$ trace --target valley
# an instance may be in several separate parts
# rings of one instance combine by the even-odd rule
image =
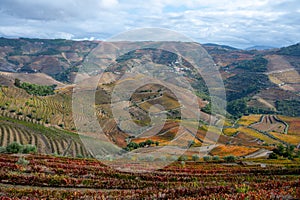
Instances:
[[[248,51],[208,44],[203,46],[217,64],[224,79],[228,102],[228,116],[223,131],[209,126],[210,121],[216,125],[221,118],[210,113],[210,104],[207,91],[201,77],[197,77],[192,71],[185,71],[184,75],[194,86],[198,82],[197,91],[198,97],[197,101],[201,110],[199,128],[193,136],[194,143],[191,149],[202,145],[206,133],[217,134],[221,145],[234,145],[245,148],[252,147],[260,148],[267,147],[271,149],[280,143],[297,145],[299,141],[297,135],[291,135],[297,122],[298,110],[293,110],[292,123],[281,119],[281,115],[286,112],[280,108],[284,105],[289,106],[289,102],[299,102],[299,94],[297,89],[298,79],[297,75],[298,65],[297,55],[285,55],[289,48],[300,48],[296,45],[279,50],[257,51],[253,50]],[[1,38],[2,57],[0,101],[1,113],[3,117],[35,124],[49,129],[53,128],[74,134],[78,131],[75,126],[74,119],[84,120],[85,116],[72,114],[72,93],[74,89],[74,76],[88,54],[96,46],[98,42],[78,42],[63,40],[36,40],[24,39],[16,40]],[[175,55],[166,52],[150,50],[144,50],[130,53],[124,57],[118,58],[119,66],[111,66],[102,77],[96,92],[96,111],[98,119],[105,133],[113,142],[122,147],[126,147],[130,141],[139,143],[150,139],[162,145],[166,145],[175,137],[179,124],[181,114],[179,100],[170,90],[159,85],[146,85],[140,88],[131,96],[128,110],[134,121],[142,127],[146,127],[151,124],[150,115],[166,112],[167,116],[166,123],[155,135],[145,132],[143,137],[135,138],[128,140],[129,134],[119,129],[117,123],[112,119],[113,114],[109,105],[114,86],[121,84],[130,84],[130,79],[119,80],[120,74],[129,69],[132,64],[138,66],[147,60],[159,69],[164,64],[171,63],[174,73],[178,68]],[[33,84],[52,85],[56,86],[55,94],[47,96],[30,95],[22,89],[15,86],[16,79]],[[45,148],[45,144],[40,144],[40,151],[65,155],[62,149],[71,144],[67,141],[61,141],[57,147],[50,149]],[[64,67],[55,69],[56,74],[51,71],[47,71],[47,66],[63,65]],[[2,139],[1,143],[4,144],[21,139],[15,138],[13,139]],[[185,69],[192,69],[187,61],[183,61]],[[7,138],[7,131],[3,132],[1,138]],[[81,78],[88,80],[92,76],[86,75]],[[39,141],[28,140],[28,143],[35,144]],[[292,77],[285,73],[293,73],[296,77]],[[82,149],[80,154],[88,155]],[[45,68],[37,68],[38,64]],[[61,79],[63,73],[66,79]],[[292,82],[286,78],[291,77]],[[251,89],[243,90],[242,87]],[[28,71],[24,72],[24,66]],[[248,82],[242,79],[246,77]],[[241,156],[247,156],[247,152]],[[239,120],[235,123],[234,118]],[[138,60],[139,55],[143,56]],[[34,64],[28,65],[29,62]],[[249,73],[254,75],[248,76]]]
[[[262,50],[242,50],[220,45],[207,44],[202,47],[209,53],[222,77],[227,99],[221,99],[218,92],[212,96],[206,81],[211,79],[201,76],[195,67],[185,59],[171,52],[159,49],[149,48],[134,50],[115,58],[109,54],[105,55],[115,61],[108,65],[109,59],[90,55],[101,42],[97,41],[44,40],[34,39],[10,39],[0,38],[0,166],[0,197],[37,199],[45,196],[57,199],[114,198],[124,197],[129,198],[180,198],[199,199],[194,194],[201,194],[202,199],[223,198],[258,198],[257,193],[272,198],[293,198],[299,196],[299,162],[300,126],[299,71],[300,61],[298,53],[299,44],[280,49]],[[20,151],[12,154],[9,149],[15,144],[32,145],[38,150],[34,153],[28,154]],[[154,42],[116,42],[114,47],[123,48],[128,44],[132,48],[141,44],[151,47]],[[103,59],[89,70],[85,61],[90,59],[95,61]],[[157,79],[163,77],[162,81],[154,81],[146,76],[150,74]],[[169,47],[180,46],[178,42],[168,42]],[[227,102],[227,109],[222,111],[222,100]],[[212,91],[221,91],[218,84]],[[187,43],[185,48],[192,48],[193,44]],[[205,66],[201,66],[200,71],[206,71]],[[208,71],[207,76],[214,76],[212,72]],[[101,76],[93,71],[100,70]],[[92,101],[92,106],[85,105]],[[212,107],[213,100],[217,106]]]

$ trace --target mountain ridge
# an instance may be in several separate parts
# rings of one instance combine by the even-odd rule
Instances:
[[[188,137],[181,143],[193,146],[192,152],[201,146],[207,132],[219,135],[219,143],[225,146],[229,153],[233,146],[243,152],[238,156],[245,156],[254,148],[271,148],[278,143],[298,145],[297,132],[300,113],[299,109],[300,102],[299,97],[300,85],[299,81],[300,59],[298,54],[299,44],[293,45],[285,48],[263,51],[237,49],[222,45],[209,44],[201,46],[210,54],[223,79],[227,96],[227,112],[222,116],[226,117],[224,129],[220,130],[217,125],[222,117],[219,113],[212,113],[209,92],[203,78],[195,73],[192,64],[173,53],[157,49],[149,48],[134,50],[115,59],[115,63],[111,65],[104,71],[103,82],[98,84],[95,94],[95,107],[98,121],[111,142],[123,148],[135,146],[150,139],[163,145],[174,139],[180,117],[180,105],[175,95],[168,89],[158,85],[146,85],[137,89],[131,97],[130,102],[125,109],[130,115],[133,121],[146,129],[151,121],[150,116],[165,112],[167,116],[167,121],[158,133],[147,138],[138,138],[133,137],[135,133],[130,127],[125,127],[126,131],[121,130],[115,120],[110,106],[112,93],[115,85],[130,83],[131,79],[118,80],[124,72],[130,72],[146,63],[151,64],[145,69],[150,70],[151,66],[158,67],[152,71],[172,80],[174,74],[179,73],[191,84],[196,91],[198,104],[201,111],[200,124],[194,135],[188,130],[183,130]],[[84,116],[72,113],[72,94],[74,86],[73,81],[78,72],[88,55],[101,41],[82,41],[23,39],[12,40],[0,39],[0,71],[12,71],[0,73],[0,106],[0,114],[6,117],[74,132],[78,131],[74,123],[74,119],[83,120]],[[43,96],[28,94],[24,88],[18,86],[20,82],[31,88],[40,88],[34,84],[58,85],[54,94]],[[92,74],[84,74],[81,79],[86,80],[96,78]],[[125,42],[118,42],[116,46],[129,45]],[[179,85],[175,89],[183,92],[184,88]],[[214,119],[212,128],[209,125],[209,119]],[[54,153],[56,150],[50,147],[47,151]],[[196,122],[189,122],[191,130]],[[167,70],[159,73],[160,66]],[[141,42],[138,44],[148,44],[152,42]],[[169,42],[169,45],[176,45],[176,42]],[[165,111],[156,105],[163,105]],[[185,95],[184,100],[188,101],[189,97]],[[188,107],[189,111],[193,113],[193,109]],[[7,137],[7,131],[2,133]],[[217,147],[213,150],[220,152]],[[209,145],[214,141],[208,141]],[[9,142],[13,138],[9,137]],[[192,45],[188,44],[189,49]]]

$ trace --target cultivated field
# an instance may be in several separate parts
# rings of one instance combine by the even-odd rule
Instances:
[[[271,115],[265,115],[261,118],[260,122],[256,123],[250,126],[258,130],[268,132],[272,131],[274,132],[283,133],[287,133],[288,126],[287,125],[285,122],[279,119],[275,116]]]
[[[289,117],[278,115],[248,115],[240,118],[234,126],[223,128],[223,134],[231,138],[230,143],[234,144],[257,147],[268,146],[273,146],[277,145],[281,143],[285,145],[287,144],[298,145],[300,142],[299,138],[300,134],[299,129],[300,119],[295,117]]]
[[[29,155],[25,157],[29,164],[16,164],[19,159],[19,155],[9,155],[1,154],[0,159],[0,198],[5,199],[100,199],[212,199],[296,199],[300,198],[299,174],[299,160],[291,162],[289,161],[283,161],[274,165],[274,161],[266,165],[256,164],[252,162],[239,164],[231,163],[176,162],[165,168],[155,172],[134,173],[120,172],[104,165],[97,160],[89,159],[74,159],[39,155],[35,156]]]
[[[37,148],[39,153],[49,154],[53,154],[67,156],[74,156],[72,157],[81,156],[89,156],[89,154],[84,147],[78,135],[64,131],[54,128],[48,128],[44,127],[44,126],[7,118],[0,117],[0,146],[5,147],[13,142],[17,142],[24,145],[28,144],[35,145]]]
[[[295,135],[300,136],[300,118],[293,117],[283,116],[279,116],[278,118],[288,123],[289,124],[288,133],[288,134],[293,135]]]
[[[34,123],[39,124],[59,126],[66,129],[70,130],[74,129],[74,125],[71,113],[71,89],[65,90],[54,95],[42,97],[38,96],[30,95],[23,90],[19,88],[13,87],[0,87],[0,115],[12,118]]]

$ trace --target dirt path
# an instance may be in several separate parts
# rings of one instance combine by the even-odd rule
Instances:
[[[271,153],[273,152],[266,149],[259,149],[259,150],[252,153],[244,157],[247,158],[253,158],[266,157]]]

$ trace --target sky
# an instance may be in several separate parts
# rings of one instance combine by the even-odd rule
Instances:
[[[300,0],[180,0],[0,0],[0,36],[11,38],[25,37],[32,38],[53,38],[76,39],[91,39],[106,40],[115,35],[123,32],[137,28],[146,28],[153,27],[169,29],[183,34],[200,43],[213,43],[229,45],[240,48],[245,48],[257,45],[276,47],[286,46],[300,42]]]

